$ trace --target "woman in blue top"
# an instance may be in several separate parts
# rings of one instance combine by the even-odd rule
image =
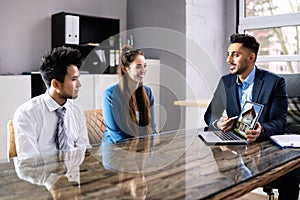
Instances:
[[[156,132],[156,127],[154,117],[154,97],[150,88],[144,85],[143,82],[147,70],[147,66],[144,54],[140,49],[133,49],[129,45],[122,48],[118,70],[119,78],[119,83],[112,86],[105,90],[103,94],[102,105],[103,116],[106,127],[104,134],[103,142],[108,142],[115,143],[123,141],[126,139],[146,135],[152,134]]]

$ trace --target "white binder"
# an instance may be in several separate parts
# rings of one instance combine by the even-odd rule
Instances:
[[[66,15],[65,18],[65,43],[68,44],[79,44],[79,16],[70,15]]]

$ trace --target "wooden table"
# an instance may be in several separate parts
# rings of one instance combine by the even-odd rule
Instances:
[[[198,100],[181,100],[175,101],[172,103],[176,106],[180,106],[193,107],[200,107],[207,108],[211,100],[209,99],[200,99]]]
[[[77,197],[84,199],[202,199],[233,199],[269,182],[300,166],[300,149],[281,149],[267,141],[245,146],[206,146],[197,135],[196,130],[179,130],[139,139],[129,140],[117,145],[103,144],[87,150],[83,149],[75,149],[65,153],[44,155],[40,157],[24,160],[19,160],[15,158],[8,163],[2,162],[0,166],[0,199],[54,199],[59,195],[65,199],[73,199]]]

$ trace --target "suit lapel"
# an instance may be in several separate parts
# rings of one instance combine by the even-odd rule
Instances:
[[[229,94],[231,97],[227,100],[231,99],[232,101],[232,109],[236,110],[235,111],[235,113],[239,113],[241,110],[239,100],[238,91],[236,82],[237,78],[236,74],[235,76],[232,76],[231,81],[229,87]]]
[[[259,95],[261,91],[263,83],[264,83],[263,78],[262,80],[263,75],[262,71],[260,69],[256,68],[256,71],[254,83],[252,94],[252,100],[253,102],[257,102],[258,100]]]

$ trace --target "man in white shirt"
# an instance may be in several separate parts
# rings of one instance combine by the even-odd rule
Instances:
[[[19,107],[15,112],[14,119],[13,118],[14,124],[16,147],[17,153],[20,158],[32,157],[41,153],[57,151],[55,150],[59,149],[57,142],[58,134],[58,116],[55,111],[59,108],[64,107],[66,111],[63,118],[64,128],[65,145],[64,149],[69,149],[75,147],[79,147],[83,146],[90,147],[87,131],[86,123],[83,111],[73,103],[73,99],[77,98],[79,90],[81,86],[79,79],[79,68],[82,62],[82,58],[79,51],[71,48],[62,47],[58,47],[49,52],[42,58],[42,62],[40,72],[47,88],[47,91],[43,94],[33,98]]]

